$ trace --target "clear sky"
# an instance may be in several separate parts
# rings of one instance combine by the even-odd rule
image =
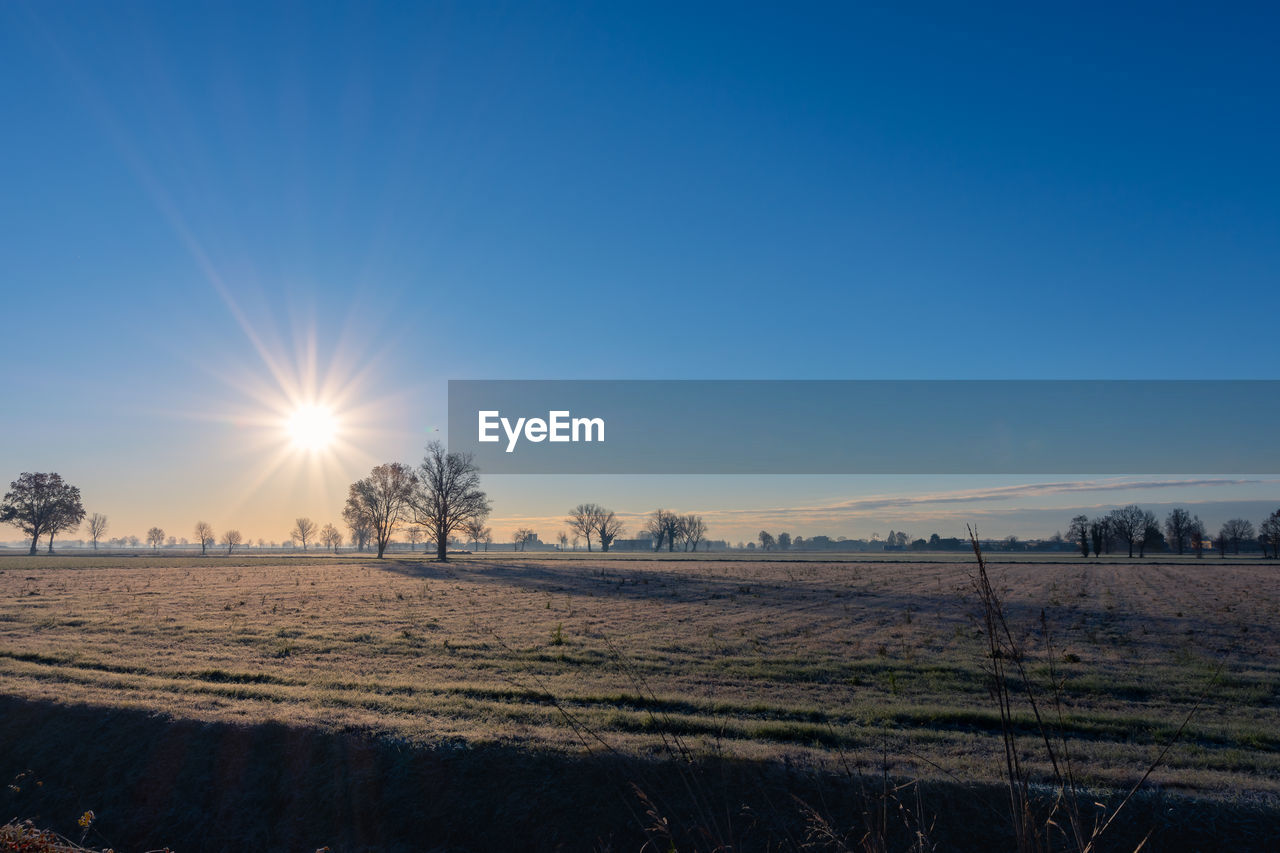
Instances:
[[[445,381],[459,378],[1277,378],[1280,259],[1280,13],[1264,4],[1214,8],[936,4],[827,4],[41,3],[0,3],[0,276],[4,297],[0,481],[27,470],[57,470],[82,489],[88,510],[108,513],[116,536],[156,525],[183,537],[197,518],[279,540],[297,514],[336,522],[348,483],[382,460],[416,461],[445,421]],[[1051,533],[1067,508],[1129,501],[1205,503],[1207,521],[1280,503],[1277,483],[1192,483],[1176,478],[1161,488],[1071,488],[921,505],[921,498],[1010,484],[926,478],[699,478],[695,480],[490,477],[495,527],[555,515],[584,498],[638,514],[660,504],[712,513],[712,537],[743,538],[783,514],[795,532],[864,535],[894,527],[954,534],[972,517],[995,533]],[[282,424],[296,405],[317,399],[338,411],[339,441],[318,454],[294,449]],[[823,509],[802,522],[797,507]]]

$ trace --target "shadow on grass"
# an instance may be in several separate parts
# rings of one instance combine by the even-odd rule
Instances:
[[[644,761],[610,754],[573,756],[504,746],[416,746],[362,732],[335,733],[278,724],[234,725],[172,719],[138,710],[63,705],[0,697],[0,771],[5,782],[31,771],[0,795],[6,813],[77,838],[76,818],[89,808],[98,815],[91,843],[127,852],[168,845],[181,850],[413,850],[637,850],[653,822],[631,786],[641,789],[670,826],[681,850],[708,849],[710,837],[703,832],[710,820],[736,850],[796,849],[811,826],[796,797],[857,839],[866,831],[867,789],[878,790],[882,782],[838,773],[820,774],[779,763],[705,762],[693,767],[671,760]],[[1258,806],[1224,804],[1149,795],[1131,807],[1126,824],[1108,838],[1108,849],[1130,849],[1154,826],[1152,850],[1261,849],[1280,832],[1280,812]],[[938,849],[971,850],[1008,849],[1013,841],[1001,817],[1002,787],[923,783],[919,796]]]

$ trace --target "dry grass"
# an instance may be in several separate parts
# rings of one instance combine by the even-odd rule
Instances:
[[[968,562],[890,562],[849,559],[747,560],[507,556],[467,557],[445,566],[419,559],[0,557],[0,674],[7,694],[38,700],[143,708],[206,721],[288,721],[333,730],[370,730],[417,742],[467,741],[578,750],[581,744],[560,709],[625,753],[660,753],[663,735],[677,734],[700,752],[819,765],[845,760],[877,769],[888,743],[893,773],[920,778],[1000,779],[1003,763],[1000,721],[987,692]],[[1280,793],[1280,624],[1280,575],[1270,565],[1148,559],[1140,562],[1035,561],[995,565],[992,572],[1013,624],[1035,632],[1044,607],[1066,683],[1064,724],[1081,782],[1122,788],[1137,778],[1202,694],[1220,661],[1222,677],[1151,784],[1217,797],[1275,802]],[[1027,763],[1033,778],[1048,778],[1030,721],[1023,721]]]

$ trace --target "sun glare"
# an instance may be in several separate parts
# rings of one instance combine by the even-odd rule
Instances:
[[[332,411],[324,406],[314,405],[302,405],[295,409],[288,419],[286,425],[286,432],[296,449],[313,452],[324,450],[330,447],[337,435],[337,421]]]

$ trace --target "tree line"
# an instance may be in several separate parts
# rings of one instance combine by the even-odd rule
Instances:
[[[435,543],[437,558],[445,561],[450,537],[459,531],[488,542],[492,537],[484,522],[490,512],[490,503],[479,482],[479,470],[470,454],[448,453],[440,442],[430,443],[422,463],[415,469],[399,462],[374,466],[370,475],[350,485],[342,516],[358,551],[373,546],[381,559],[396,529],[407,525],[411,543],[423,538]],[[79,489],[67,483],[57,473],[23,473],[11,485],[0,504],[0,522],[17,526],[31,541],[29,553],[34,555],[41,540],[48,537],[48,553],[52,553],[55,534],[77,529],[86,516]],[[306,549],[313,541],[335,550],[342,545],[344,536],[332,522],[320,527],[308,517],[297,518],[289,535]],[[219,543],[212,526],[201,519],[192,530],[203,555]],[[96,513],[89,517],[88,530],[95,550],[108,528],[107,516]],[[229,554],[246,541],[239,530],[225,530],[220,539]],[[165,530],[155,526],[147,532],[147,543],[156,549],[166,541]],[[131,544],[140,544],[136,537],[130,537]]]
[[[1239,555],[1242,543],[1250,547],[1256,541],[1266,559],[1280,557],[1280,510],[1275,511],[1262,521],[1256,530],[1250,520],[1239,518],[1230,519],[1223,523],[1216,536],[1212,537],[1199,517],[1182,508],[1173,508],[1162,524],[1153,513],[1136,505],[1129,505],[1091,519],[1083,514],[1071,518],[1066,539],[1076,543],[1083,557],[1111,554],[1113,548],[1125,546],[1131,559],[1136,548],[1139,559],[1149,550],[1175,552],[1181,555],[1191,550],[1199,559],[1207,547],[1212,547],[1224,558],[1229,547],[1234,553]]]

